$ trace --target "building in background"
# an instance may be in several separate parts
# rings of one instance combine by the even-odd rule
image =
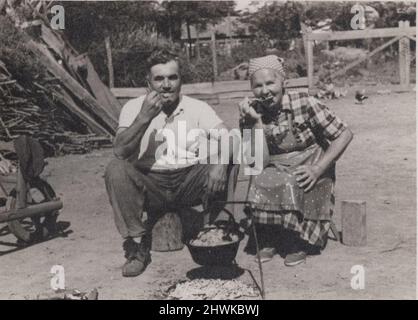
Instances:
[[[232,48],[241,44],[247,40],[252,38],[253,34],[249,24],[239,21],[239,17],[233,16],[225,18],[215,25],[208,25],[204,27],[200,27],[195,25],[190,26],[190,39],[189,37],[186,23],[182,27],[181,40],[185,50],[191,45],[192,49],[192,57],[199,56],[201,50],[210,50],[213,29],[215,34],[216,49],[219,54],[225,55],[229,55]]]

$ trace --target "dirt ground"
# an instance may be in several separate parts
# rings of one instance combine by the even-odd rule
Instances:
[[[349,124],[356,136],[337,166],[336,207],[335,221],[339,230],[341,226],[341,200],[363,200],[367,202],[367,247],[349,247],[331,240],[322,254],[308,257],[307,263],[291,268],[284,266],[282,257],[277,256],[270,262],[263,265],[267,299],[416,299],[416,293],[416,123],[416,101],[414,92],[385,95],[371,94],[362,106],[355,103],[353,90],[343,99],[326,101],[327,105]],[[52,292],[50,285],[52,275],[50,271],[53,265],[62,265],[65,269],[65,282],[67,287],[87,291],[98,287],[99,299],[159,299],[166,288],[179,280],[198,277],[208,273],[193,262],[186,246],[182,251],[152,253],[152,263],[141,277],[125,278],[121,277],[121,267],[124,261],[120,237],[116,230],[105,190],[103,176],[106,164],[112,159],[112,150],[108,149],[84,155],[72,155],[50,160],[44,175],[65,204],[58,220],[71,222],[68,237],[61,237],[21,249],[12,245],[17,241],[11,234],[0,237],[0,299],[33,299],[43,294]],[[252,283],[251,274],[259,281],[258,268],[253,256],[245,253],[243,249],[247,241],[247,237],[242,241],[237,258],[237,262],[242,271],[238,279],[246,283]],[[214,107],[230,126],[235,126],[237,119],[236,101],[226,101]],[[365,269],[365,289],[353,290],[350,284],[353,275],[350,271],[353,265],[362,265]],[[247,182],[243,176],[238,185],[237,199],[243,199]],[[237,219],[243,216],[240,208],[236,208]]]

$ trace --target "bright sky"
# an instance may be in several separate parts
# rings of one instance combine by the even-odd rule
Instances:
[[[236,9],[237,10],[242,10],[248,7],[251,2],[254,2],[254,0],[235,0],[236,4],[237,2]],[[262,1],[258,1],[259,3],[264,2]]]

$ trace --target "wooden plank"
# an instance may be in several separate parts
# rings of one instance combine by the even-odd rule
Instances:
[[[42,35],[42,39],[48,46],[51,49],[62,59],[64,60],[65,58],[64,54],[65,48],[65,42],[60,40],[53,31],[53,30],[48,27],[43,23],[42,23],[41,27]]]
[[[366,214],[366,201],[348,201],[342,201],[342,207],[341,211],[342,217],[342,240],[343,244],[350,246],[365,246],[367,243],[367,237]]]
[[[204,95],[208,96],[213,95],[227,96],[234,93],[251,92],[250,83],[246,80],[235,80],[231,81],[220,81],[213,84],[209,82],[189,84],[182,85],[182,93],[189,96]],[[138,97],[147,93],[147,88],[143,87],[141,88],[111,88],[110,90],[113,94],[113,95],[119,99],[124,98],[133,98]],[[308,87],[308,77],[300,77],[302,78],[287,79],[284,83],[284,88],[289,88]]]
[[[72,113],[76,116],[80,118],[94,133],[100,135],[113,136],[112,132],[103,127],[94,120],[88,113],[83,110],[77,105],[69,94],[63,90],[58,91],[53,89],[54,93],[54,97],[62,104]]]
[[[416,42],[416,37],[410,36],[405,36],[411,40]]]
[[[87,74],[86,81],[98,103],[104,108],[112,115],[116,118],[118,118],[120,113],[121,108],[120,104],[110,90],[101,80],[89,58],[85,55],[85,59],[87,70]]]
[[[402,38],[401,37],[397,37],[393,39],[392,39],[378,47],[363,57],[349,64],[342,69],[337,71],[331,75],[332,80],[333,79],[337,77],[346,73],[346,71],[350,69],[368,59],[375,54],[380,51],[384,49],[397,41],[398,41]]]
[[[302,77],[298,78],[290,79],[285,80],[284,85],[285,88],[300,87],[308,87],[309,83],[308,81],[308,77]]]
[[[250,83],[250,81],[221,81],[219,82],[215,82],[212,88],[212,93],[214,94],[227,93],[237,91],[246,91],[251,90]]]
[[[50,54],[45,46],[34,41],[30,40],[27,45],[36,53],[37,53],[40,60],[48,69],[51,72],[62,81],[62,82],[68,89],[70,91],[80,99],[90,111],[102,120],[109,128],[108,130],[114,134],[118,125],[118,119],[107,111],[92,97],[88,91],[84,88],[66,72]]]
[[[116,98],[133,98],[138,97],[147,93],[147,88],[143,87],[140,88],[110,88],[111,92],[115,95]]]
[[[360,39],[375,38],[394,37],[401,36],[412,36],[416,35],[416,31],[415,27],[408,27],[401,30],[398,28],[387,28],[373,29],[363,30],[343,31],[339,31],[319,33],[307,33],[307,40],[315,41],[321,41],[344,40]]]
[[[80,55],[70,46],[67,43],[60,35],[52,30],[44,24],[42,24],[42,39],[68,66],[69,73],[84,87],[91,89],[91,93],[106,110],[115,117],[117,118],[119,115],[121,107],[116,98],[112,95],[107,86],[104,85],[94,68],[93,65],[87,55]],[[85,68],[87,71],[87,78],[85,78],[80,75],[79,68]]]

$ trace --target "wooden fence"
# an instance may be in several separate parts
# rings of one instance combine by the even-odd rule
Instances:
[[[212,83],[210,82],[190,84],[186,84],[182,86],[182,93],[186,95],[200,99],[212,104],[218,104],[220,100],[229,99],[241,99],[246,96],[252,96],[252,93],[249,81],[221,81]],[[112,92],[119,101],[123,104],[130,99],[146,94],[147,90],[146,88],[111,88]],[[303,78],[289,79],[285,81],[284,86],[286,90],[299,90],[308,91],[308,78],[304,77]]]
[[[365,39],[376,38],[395,37],[356,61],[349,64],[342,69],[333,74],[331,78],[335,78],[344,74],[350,69],[364,61],[399,40],[399,59],[400,81],[400,87],[405,90],[409,90],[410,84],[410,64],[411,60],[410,49],[410,40],[416,41],[416,27],[409,27],[409,21],[399,21],[399,28],[387,28],[360,30],[317,33],[312,33],[310,29],[303,26],[302,28],[307,64],[308,85],[310,90],[314,88],[314,57],[313,53],[314,41],[331,41],[342,40]]]

